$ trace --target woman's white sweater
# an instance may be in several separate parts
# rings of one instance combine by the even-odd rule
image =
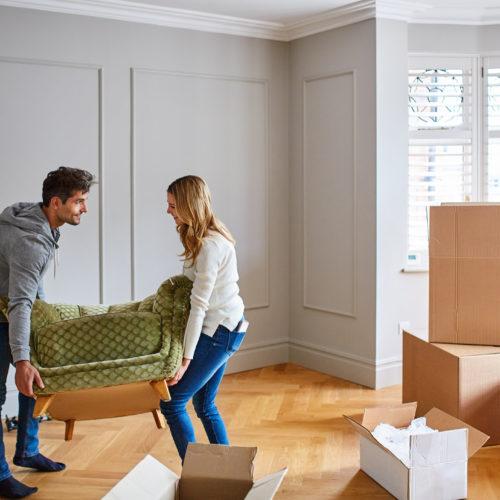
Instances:
[[[218,232],[210,231],[203,241],[203,245],[193,267],[188,267],[191,261],[185,263],[183,272],[193,283],[191,295],[191,308],[186,328],[184,342],[184,357],[192,360],[201,332],[212,337],[220,323],[231,331],[237,326],[243,315],[244,305],[239,293],[236,255],[234,245]]]

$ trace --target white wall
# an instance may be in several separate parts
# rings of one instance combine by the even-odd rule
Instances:
[[[46,284],[52,300],[80,303],[117,303],[150,294],[166,276],[180,272],[177,256],[180,246],[171,221],[165,214],[165,188],[174,177],[193,171],[206,177],[213,192],[216,211],[236,235],[242,291],[252,324],[244,346],[231,362],[230,371],[249,369],[288,360],[369,386],[378,387],[400,382],[401,348],[397,322],[408,319],[414,329],[427,327],[427,274],[401,274],[406,250],[407,170],[406,80],[407,52],[493,53],[500,44],[499,26],[478,27],[409,25],[396,21],[370,20],[285,43],[21,9],[0,7],[0,151],[2,207],[17,200],[39,200],[42,180],[48,171],[63,163],[95,172],[101,183],[90,192],[90,210],[79,228],[63,228],[61,260],[56,281],[49,275]]]
[[[375,178],[376,172],[375,137],[375,20],[370,20],[293,41],[290,54],[290,270],[290,361],[369,386],[374,386],[375,334],[375,246],[376,230]]]
[[[291,42],[290,108],[291,120],[290,143],[291,164],[290,245],[291,286],[290,305],[290,359],[300,364],[376,388],[401,383],[402,352],[399,322],[409,322],[411,329],[426,330],[428,322],[428,273],[401,273],[406,263],[408,184],[407,148],[407,68],[408,52],[493,52],[500,38],[499,27],[427,26],[378,19],[370,32],[371,20]]]
[[[420,52],[427,53],[472,54],[479,54],[498,53],[500,50],[500,25],[475,26],[455,25],[438,25],[410,24],[408,28],[408,49],[410,53],[416,53]]]
[[[50,300],[74,303],[116,303],[150,295],[167,276],[180,273],[180,244],[171,219],[166,213],[166,187],[177,176],[193,173],[205,176],[212,191],[216,213],[226,222],[237,241],[241,290],[251,327],[242,349],[232,360],[231,371],[288,361],[288,44],[278,42],[14,8],[0,7],[0,163],[2,170],[0,196],[2,207],[16,201],[41,199],[41,183],[47,172],[63,164],[86,169],[98,175],[100,183],[89,194],[89,212],[79,227],[62,227],[61,260],[55,281],[50,271],[45,282]]]
[[[400,321],[409,321],[411,329],[421,330],[420,334],[424,339],[428,324],[428,273],[402,273],[398,271],[404,266],[407,232],[407,114],[406,73],[408,53],[481,54],[497,53],[500,46],[500,26],[469,26],[406,24],[393,21],[377,20],[377,337],[377,387],[401,382],[401,338],[398,334]]]
[[[408,103],[407,86],[408,24],[400,21],[377,20],[377,209],[377,321],[376,342],[377,346],[376,363],[376,388],[401,383],[402,349],[402,337],[399,333],[399,321],[409,321],[412,328],[426,328],[428,321],[427,305],[428,299],[428,279],[426,273],[401,273],[406,263],[407,248],[408,192]]]

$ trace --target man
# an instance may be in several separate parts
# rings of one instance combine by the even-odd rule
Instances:
[[[5,209],[0,216],[0,296],[9,296],[8,321],[0,312],[0,409],[4,404],[6,396],[6,379],[10,363],[14,363],[16,370],[15,379],[19,394],[19,410],[16,448],[13,460],[14,464],[47,472],[63,470],[65,465],[51,460],[39,453],[37,436],[39,419],[32,418],[34,403],[33,382],[43,388],[43,382],[37,370],[30,362],[30,314],[35,297],[44,298],[42,278],[53,258],[59,236],[59,227],[65,224],[78,225],[82,214],[87,212],[86,202],[89,190],[94,181],[93,175],[84,170],[61,167],[49,173],[43,184],[42,203],[17,203]],[[12,476],[5,458],[2,424],[0,419],[0,496],[11,498],[22,498],[36,492],[37,488],[30,487],[18,481]]]

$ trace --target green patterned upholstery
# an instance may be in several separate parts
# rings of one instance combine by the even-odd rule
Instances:
[[[35,386],[36,394],[51,394],[64,391],[118,385],[133,382],[167,379],[174,375],[182,361],[184,332],[189,312],[192,282],[183,276],[176,276],[165,281],[155,294],[141,301],[108,306],[82,306],[63,304],[49,304],[37,299],[33,306],[31,320],[31,362],[39,371],[45,386],[44,390]],[[8,301],[0,298],[0,310],[6,314]]]

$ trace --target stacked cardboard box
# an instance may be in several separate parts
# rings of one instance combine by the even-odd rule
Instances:
[[[500,444],[500,346],[500,307],[500,204],[457,204],[430,208],[429,271],[429,343],[405,332],[403,342],[403,402],[419,401],[417,416],[435,406],[457,417],[491,436],[488,445]]]

